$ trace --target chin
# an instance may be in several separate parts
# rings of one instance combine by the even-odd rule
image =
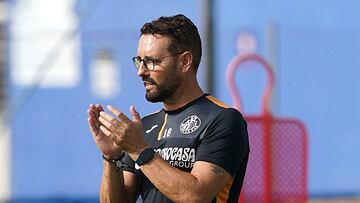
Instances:
[[[146,100],[153,103],[162,102],[163,100],[159,94],[155,93],[146,92],[145,96]]]
[[[169,98],[171,98],[173,94],[174,94],[176,90],[176,86],[172,85],[166,87],[158,86],[155,88],[151,88],[153,89],[146,90],[145,98],[150,102],[156,103],[157,102],[162,102]]]

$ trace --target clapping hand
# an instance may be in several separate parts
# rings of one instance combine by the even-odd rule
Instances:
[[[136,153],[140,152],[149,145],[144,141],[143,133],[144,135],[142,122],[139,114],[132,105],[130,108],[130,112],[132,116],[132,120],[127,117],[124,113],[112,106],[107,106],[107,108],[113,115],[106,113],[100,105],[90,105],[89,111],[89,127],[91,131],[95,141],[100,150],[104,153],[104,155],[112,158],[116,158],[121,152],[123,150],[129,153]]]
[[[98,104],[97,105],[91,104],[87,112],[88,114],[88,123],[90,131],[95,142],[97,146],[104,155],[109,158],[115,159],[120,156],[121,152],[122,154],[122,149],[100,130],[101,123],[99,121],[100,113],[104,111],[102,106]]]

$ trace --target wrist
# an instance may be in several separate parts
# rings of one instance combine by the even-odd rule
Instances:
[[[125,152],[121,152],[123,153],[116,159],[112,159],[108,158],[104,155],[102,155],[102,158],[106,161],[104,162],[108,162],[108,164],[112,165],[121,170],[126,169],[124,168],[128,168],[130,167],[121,160],[124,158],[125,154]]]
[[[108,159],[115,160],[121,159],[124,155],[124,151],[120,151],[119,153],[108,155],[103,154],[103,158],[106,159],[104,158]]]
[[[129,152],[127,151],[128,154],[135,162],[138,158],[139,154],[143,151],[148,148],[150,148],[150,146],[146,144],[146,145],[143,146],[138,148],[135,150],[131,152]]]
[[[134,159],[135,163],[135,168],[139,169],[140,167],[141,166],[151,161],[154,157],[156,153],[153,148],[149,147],[147,147],[137,154],[136,159]]]
[[[112,158],[108,157],[103,154],[102,153],[102,158],[106,161],[110,163],[115,163],[120,160],[123,160],[121,159],[125,156],[125,152],[122,152],[121,154],[116,157],[118,158],[113,159],[115,158]]]

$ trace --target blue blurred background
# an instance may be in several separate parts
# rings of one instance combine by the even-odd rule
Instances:
[[[48,1],[44,0],[1,0],[0,5],[0,36],[1,97],[2,117],[0,140],[0,199],[21,202],[57,201],[62,202],[97,202],[102,172],[102,159],[88,131],[86,110],[90,103],[113,104],[128,113],[129,105],[134,104],[143,116],[160,108],[162,104],[150,104],[144,98],[144,90],[131,61],[136,52],[139,30],[142,25],[163,15],[185,14],[197,25],[203,39],[203,50],[208,52],[206,15],[213,19],[213,52],[211,60],[204,55],[198,77],[203,88],[228,104],[233,103],[226,81],[226,70],[231,59],[242,53],[255,53],[265,58],[272,64],[276,79],[271,105],[273,116],[298,118],[306,125],[309,136],[308,184],[310,199],[345,197],[350,198],[360,196],[359,125],[360,80],[360,2],[356,0],[331,1],[275,1],[255,0],[173,1],[157,0],[149,1],[79,0]],[[266,77],[261,68],[255,66],[236,75],[244,103],[243,113],[249,115],[259,114],[261,93]],[[209,61],[213,61],[212,80],[208,81],[209,72],[206,68]],[[211,10],[205,9],[209,4],[213,5]]]

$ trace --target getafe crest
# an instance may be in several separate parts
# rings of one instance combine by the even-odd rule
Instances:
[[[195,115],[192,115],[183,120],[181,124],[180,125],[180,132],[184,134],[188,134],[192,133],[198,129],[201,124],[201,121],[199,117]]]

